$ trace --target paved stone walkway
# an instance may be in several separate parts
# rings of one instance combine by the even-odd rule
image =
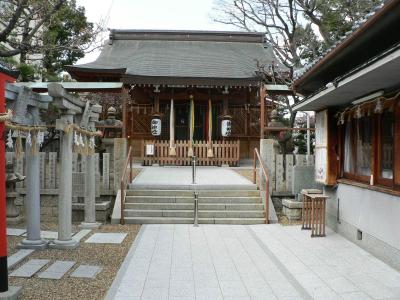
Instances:
[[[192,167],[145,167],[139,175],[134,179],[133,184],[139,186],[154,185],[155,180],[153,179],[157,178],[157,186],[173,186],[180,189],[189,188],[192,184]],[[197,167],[196,172],[196,180],[197,186],[205,185],[220,186],[228,185],[230,186],[237,185],[238,188],[252,185],[252,182],[229,168],[215,167]]]
[[[355,245],[329,230],[326,238],[317,238],[311,239],[309,231],[301,231],[298,226],[284,227],[277,225],[203,225],[197,228],[190,225],[144,225],[122,266],[108,294],[106,299],[130,300],[147,299],[332,299],[400,299],[400,273],[391,268]]]

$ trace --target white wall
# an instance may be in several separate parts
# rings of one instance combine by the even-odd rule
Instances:
[[[400,197],[395,196],[345,184],[339,184],[336,190],[325,189],[326,193],[330,196],[327,206],[327,212],[331,215],[337,216],[337,198],[340,198],[339,213],[340,219],[350,224],[368,234],[399,250],[400,250]]]

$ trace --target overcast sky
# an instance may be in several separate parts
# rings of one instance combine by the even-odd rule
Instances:
[[[99,0],[77,0],[77,4],[86,8],[86,14],[90,22],[98,22],[102,19],[107,19],[107,28],[120,29],[171,29],[194,30],[237,30],[230,26],[219,23],[213,21],[213,6],[214,0]],[[99,53],[98,51],[94,53],[90,53],[77,63],[85,63],[95,60]]]

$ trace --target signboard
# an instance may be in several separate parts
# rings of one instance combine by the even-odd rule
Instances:
[[[154,144],[146,144],[146,155],[148,155],[153,156],[154,154]]]
[[[328,159],[327,155],[328,149],[328,110],[322,110],[324,111],[316,112],[316,121],[315,128],[316,126],[315,135],[315,179],[318,183],[327,184],[328,174]]]

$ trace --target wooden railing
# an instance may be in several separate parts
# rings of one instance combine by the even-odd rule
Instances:
[[[120,222],[122,226],[124,223],[124,212],[125,206],[126,188],[128,184],[132,182],[132,148],[130,145],[128,152],[126,160],[124,165],[123,174],[121,178],[120,186],[121,210],[121,217]],[[128,176],[128,166],[129,168],[129,182],[127,182]]]
[[[257,160],[258,160],[260,167],[265,179],[265,207],[264,205],[266,224],[270,223],[269,222],[269,178],[267,170],[267,168],[264,163],[264,162],[260,157],[259,152],[257,148],[255,148],[254,151],[253,173],[253,182],[254,184],[258,184],[259,190],[262,191],[262,181],[261,183],[262,176],[259,175],[259,179],[257,182]]]
[[[188,156],[189,145],[189,141],[175,141],[176,152],[176,156],[169,156],[169,141],[163,140],[159,141],[149,140],[144,140],[142,144],[141,157],[144,165],[158,164],[161,165],[191,165],[192,158]],[[197,157],[197,166],[220,166],[224,164],[232,166],[237,166],[240,158],[240,140],[228,141],[220,140],[212,142],[213,156],[212,158],[207,157],[208,145],[207,141],[194,141],[193,146],[194,155]],[[150,145],[148,144],[154,145],[154,155],[146,155],[146,145]]]

